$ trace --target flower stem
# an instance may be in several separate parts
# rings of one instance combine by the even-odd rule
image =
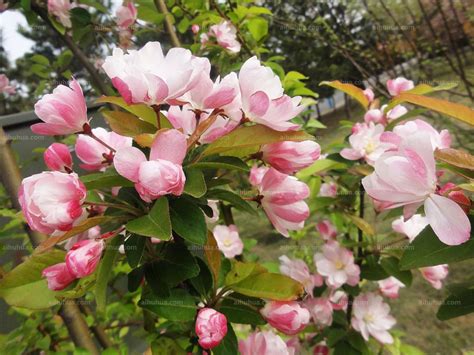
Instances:
[[[80,133],[87,135],[95,140],[104,146],[108,149],[113,153],[114,153],[117,151],[112,147],[96,136],[94,134],[89,124],[87,123],[85,123],[83,127],[83,132]]]

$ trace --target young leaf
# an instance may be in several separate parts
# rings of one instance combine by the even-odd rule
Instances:
[[[148,122],[156,127],[157,123],[157,119],[155,111],[150,107],[144,104],[136,104],[128,105],[122,97],[108,96],[103,96],[96,100],[97,103],[111,103],[115,105],[119,106],[123,108],[129,112],[137,116],[144,121]]]
[[[221,254],[218,248],[217,243],[212,233],[208,230],[207,240],[205,246],[204,252],[208,264],[212,273],[213,278],[215,287],[218,287],[219,276],[221,268]]]
[[[150,237],[155,237],[164,240],[169,240],[171,236],[171,224],[169,207],[167,198],[161,197],[155,201],[155,203],[148,214],[131,221],[126,224],[126,228],[129,232],[140,235]]]
[[[102,113],[106,121],[109,125],[113,131],[121,135],[129,137],[134,137],[141,134],[148,133],[152,134],[156,132],[157,128],[151,124],[145,121],[141,120],[132,114],[120,111],[110,111],[104,110],[100,112]]]
[[[176,233],[184,239],[192,243],[200,245],[205,245],[207,238],[207,227],[203,212],[196,204],[181,198],[171,202],[170,207],[170,212],[172,228]]]
[[[437,149],[435,152],[435,157],[436,159],[444,162],[459,168],[471,170],[474,170],[474,156],[465,151],[449,148],[444,149]]]
[[[368,100],[365,96],[362,89],[358,88],[358,87],[351,84],[341,82],[337,80],[335,81],[330,81],[332,82],[324,81],[319,84],[320,85],[324,85],[332,87],[345,93],[350,96],[356,100],[362,105],[364,109],[367,109],[369,104]]]

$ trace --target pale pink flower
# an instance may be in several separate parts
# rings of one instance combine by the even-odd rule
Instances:
[[[257,186],[261,197],[260,202],[269,219],[278,232],[287,237],[289,236],[288,230],[301,230],[304,226],[304,221],[309,217],[309,210],[308,206],[303,200],[309,196],[309,189],[307,185],[294,177],[278,172],[275,168],[270,168],[263,177],[261,183]]]
[[[202,308],[198,313],[196,320],[195,327],[195,332],[199,339],[198,340],[200,346],[205,349],[211,349],[218,346],[227,333],[227,320],[225,315],[211,308]]]
[[[371,121],[370,123],[359,125],[355,133],[353,133],[349,138],[349,142],[352,148],[344,148],[340,153],[341,156],[349,160],[355,160],[364,159],[368,164],[373,165],[376,160],[387,150],[394,146],[390,143],[381,141],[380,138],[383,133],[385,128],[382,124],[375,124]]]
[[[337,234],[337,230],[333,224],[328,220],[324,220],[322,221],[317,223],[316,228],[317,230],[325,241],[331,240],[336,238]]]
[[[374,99],[375,97],[373,90],[370,88],[366,88],[368,89],[363,90],[363,93],[365,97],[366,97],[370,104]]]
[[[42,135],[64,135],[82,132],[84,125],[88,123],[86,102],[81,88],[79,84],[76,80],[72,80],[68,86],[60,85],[54,89],[52,94],[47,94],[34,105],[35,113],[44,123],[32,124],[31,128],[34,133]]]
[[[105,247],[105,242],[102,240],[97,240],[87,239],[78,242],[66,253],[66,264],[70,272],[77,278],[83,278],[93,273],[98,265],[103,251]]]
[[[311,274],[307,265],[302,259],[291,259],[284,255],[279,257],[280,265],[279,269],[281,273],[301,283],[305,288],[306,292],[311,296],[315,287],[323,286],[323,280],[321,276],[317,274]]]
[[[47,279],[48,287],[50,290],[57,291],[62,290],[65,288],[75,280],[75,276],[71,274],[67,267],[65,262],[53,265],[46,268],[42,271],[42,276]]]
[[[43,155],[44,161],[47,167],[51,170],[55,171],[68,172],[72,172],[72,164],[73,166],[72,158],[67,145],[59,143],[53,143],[46,149]]]
[[[424,279],[428,281],[435,289],[441,289],[443,285],[443,280],[448,276],[449,272],[447,264],[439,265],[421,268],[419,269]]]
[[[316,253],[314,256],[314,260],[318,273],[324,277],[326,277],[326,283],[331,287],[338,288],[347,283],[351,286],[356,286],[360,279],[360,270],[359,265],[355,264],[353,255],[351,251],[345,248],[340,246],[338,242],[334,241],[329,241],[322,248],[322,253]]]
[[[200,144],[207,144],[211,143],[217,139],[224,136],[234,130],[239,124],[239,122],[233,120],[222,115],[219,115],[212,125],[202,134],[199,140]]]
[[[300,354],[302,350],[302,346],[300,341],[297,335],[296,335],[287,340],[286,343],[289,353],[292,355]]]
[[[337,195],[337,184],[331,181],[332,182],[329,182],[321,184],[318,196],[323,197],[336,197]]]
[[[241,355],[293,355],[289,350],[286,344],[279,336],[274,333],[270,331],[257,331],[250,334],[246,340],[239,340],[239,351]]]
[[[213,230],[214,237],[217,243],[219,250],[223,253],[226,258],[233,258],[237,255],[242,254],[244,245],[241,239],[240,239],[237,227],[234,225],[225,226],[223,225],[216,225]]]
[[[9,94],[12,95],[16,92],[16,88],[14,86],[10,85],[10,82],[8,78],[5,74],[0,74],[0,94],[3,93]]]
[[[76,156],[84,163],[80,166],[86,170],[99,170],[104,171],[111,162],[114,154],[106,147],[88,135],[80,134],[76,141],[75,148]],[[133,140],[131,137],[122,136],[114,132],[110,132],[100,126],[99,128],[92,129],[92,133],[115,150],[132,146]]]
[[[414,84],[413,81],[405,79],[406,78],[400,77],[395,78],[397,79],[391,79],[387,81],[386,85],[389,92],[391,96],[396,96],[405,91],[406,91],[410,90],[414,88]]]
[[[215,38],[218,45],[227,50],[231,53],[236,53],[240,52],[241,48],[241,44],[237,39],[237,31],[233,24],[229,21],[224,21],[220,23],[212,26],[211,26],[206,36],[202,36],[201,43],[206,44],[210,39]]]
[[[196,85],[202,71],[210,72],[210,62],[205,58],[196,58],[188,49],[180,48],[172,48],[164,55],[159,42],[149,42],[139,50],[129,50],[126,55],[121,48],[115,48],[112,56],[107,57],[103,66],[104,70],[111,80],[114,86],[128,104],[135,103],[144,103],[148,105],[157,105],[165,103],[173,104],[176,99],[184,94]]]
[[[260,311],[262,315],[272,327],[288,335],[294,335],[304,329],[310,320],[310,314],[308,310],[302,307],[295,301],[284,302],[282,301],[272,301],[267,303]]]
[[[56,171],[51,171],[33,175],[24,179],[23,180],[19,190],[19,200],[22,210],[31,229],[38,231],[45,234],[59,234],[69,230],[76,224],[82,221],[86,217],[86,212],[82,205],[86,197],[86,190],[83,184],[75,173],[69,174]]]
[[[408,238],[411,243],[415,238],[429,223],[426,217],[420,214],[416,214],[412,216],[412,217],[405,221],[405,217],[401,216],[392,222],[392,229],[398,233],[405,234]]]
[[[321,297],[317,298],[310,298],[305,301],[305,307],[308,309],[315,324],[322,327],[331,326],[333,319],[333,308],[332,304],[328,298]]]
[[[332,290],[329,299],[331,303],[333,310],[342,310],[346,311],[348,306],[348,296],[345,292],[341,290],[337,290],[337,291]]]
[[[131,181],[135,183],[135,187],[140,196],[144,201],[149,202],[160,197],[169,194],[180,196],[183,192],[186,179],[182,167],[182,163],[186,154],[187,147],[186,138],[182,133],[174,129],[171,129],[160,133],[155,139],[152,145],[150,153],[150,160],[148,160],[143,152],[137,148],[133,147],[128,147],[122,148],[116,152],[114,159],[114,165],[118,173]]]
[[[134,24],[137,18],[137,10],[133,2],[134,1],[130,1],[125,5],[127,6],[121,6],[117,9],[116,14],[116,22],[119,28],[123,30],[128,28]]]
[[[70,18],[70,10],[72,7],[70,0],[48,0],[48,10],[49,14],[55,16],[60,23],[66,28],[70,28],[72,25]]]
[[[212,210],[213,215],[210,217],[206,216],[206,221],[209,223],[215,223],[219,220],[219,216],[220,214],[218,205],[219,201],[217,200],[208,200],[208,205]]]
[[[364,120],[367,124],[371,122],[375,124],[386,124],[386,118],[382,110],[380,109],[371,109],[366,112],[364,116]]]
[[[389,122],[398,118],[399,118],[404,115],[408,112],[408,109],[402,105],[397,105],[394,107],[386,113],[386,117],[388,122]],[[382,105],[381,109],[384,113],[386,106],[386,105]]]
[[[257,186],[261,184],[263,178],[269,169],[269,168],[264,166],[260,167],[256,165],[255,165],[250,169],[249,181],[253,186]]]
[[[321,149],[318,143],[311,141],[291,142],[293,141],[284,141],[261,146],[261,150],[262,154],[262,158],[264,161],[283,173],[290,174],[309,166],[319,158]]]
[[[81,241],[86,240],[96,239],[100,237],[101,235],[101,228],[100,226],[96,226],[91,228],[86,231],[79,234],[67,240],[63,247],[67,250],[70,250],[75,244]]]
[[[193,33],[193,34],[197,34],[200,30],[200,26],[196,24],[193,24],[191,27],[191,29]]]
[[[393,276],[388,277],[388,278],[381,280],[378,281],[379,290],[383,296],[393,299],[395,299],[399,297],[399,289],[405,287],[405,285]]]
[[[458,204],[448,198],[436,194],[437,184],[437,179],[434,155],[429,136],[421,132],[408,136],[402,140],[397,150],[393,150],[385,153],[376,161],[374,173],[362,179],[362,183],[368,195],[384,204],[385,208],[393,208],[404,206],[404,217],[408,218],[413,215],[420,206],[424,204],[424,208],[427,219],[435,233],[442,242],[449,245],[460,245],[469,239],[471,227],[470,222],[463,210]]]

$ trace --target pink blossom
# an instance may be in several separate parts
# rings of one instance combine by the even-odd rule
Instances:
[[[403,105],[397,105],[394,107],[385,114],[387,121],[391,121],[401,117],[401,116],[405,115],[408,111]],[[385,111],[386,105],[382,105],[381,109],[384,113]]]
[[[84,124],[88,123],[87,114],[87,108],[84,96],[81,88],[79,84],[76,80],[72,80],[68,86],[60,85],[54,89],[52,94],[47,94],[35,104],[35,113],[44,123],[33,124],[31,128],[34,133],[42,135],[66,135],[83,131]]]
[[[358,265],[354,263],[354,258],[352,252],[349,250],[340,246],[338,242],[334,241],[329,241],[322,248],[322,253],[316,253],[314,256],[314,260],[318,273],[324,277],[326,277],[326,283],[331,287],[338,288],[347,283],[352,286],[356,286],[360,279],[360,269]]]
[[[259,167],[255,165],[250,169],[249,181],[253,186],[257,186],[261,184],[263,178],[269,169],[269,168],[264,166],[260,167]]]
[[[323,327],[330,326],[333,320],[333,307],[331,303],[328,298],[319,297],[321,298],[310,298],[305,302],[305,306],[310,312],[314,323],[319,326]]]
[[[387,150],[394,146],[388,142],[383,142],[379,139],[383,133],[385,128],[382,124],[375,124],[371,121],[370,123],[359,125],[355,133],[353,133],[349,138],[349,142],[352,148],[344,148],[340,153],[341,156],[349,160],[355,160],[364,159],[368,164],[373,165],[376,160]]]
[[[366,88],[368,89],[363,90],[363,93],[365,97],[366,97],[370,104],[373,101],[375,96],[373,90],[370,88]]]
[[[423,204],[427,219],[435,233],[442,242],[448,245],[460,245],[469,239],[471,226],[468,218],[460,206],[448,198],[436,194],[437,180],[435,162],[432,146],[429,137],[421,132],[405,138],[401,141],[398,149],[384,153],[376,162],[374,173],[362,179],[363,187],[371,197],[385,204],[385,208],[393,208],[404,206],[404,214],[406,219],[414,214],[419,206]]]
[[[405,217],[401,216],[392,222],[392,229],[398,233],[405,234],[408,238],[411,243],[415,238],[429,223],[426,217],[419,214],[415,214],[409,219],[405,221]]]
[[[288,335],[294,335],[304,329],[310,320],[310,314],[308,310],[300,306],[298,302],[292,301],[287,302],[279,301],[272,301],[267,303],[260,311],[262,315],[272,327]]]
[[[195,332],[199,339],[198,341],[200,346],[205,349],[211,349],[218,346],[227,333],[227,320],[225,316],[221,313],[211,308],[202,308],[198,313],[196,320],[195,327]]]
[[[56,171],[51,171],[33,175],[24,179],[23,180],[19,190],[19,201],[23,212],[29,225],[32,229],[49,235],[54,234],[56,235],[69,230],[76,224],[81,222],[86,216],[86,212],[82,205],[86,196],[86,190],[83,184],[75,173],[69,174]]]
[[[219,219],[220,212],[219,211],[218,205],[219,201],[217,200],[208,200],[208,208],[209,206],[212,210],[213,215],[210,217],[206,216],[206,221],[209,223],[216,223]]]
[[[48,0],[48,10],[49,14],[54,15],[62,25],[67,28],[71,28],[72,24],[70,18],[70,10],[72,7],[70,0]]]
[[[449,182],[439,188],[438,194],[445,196],[449,198],[458,204],[464,211],[467,215],[469,213],[471,205],[471,201],[469,197],[453,183]]]
[[[236,53],[240,52],[241,48],[241,44],[237,39],[236,33],[237,33],[236,29],[233,24],[229,21],[224,21],[220,23],[212,26],[211,26],[206,36],[201,36],[201,43],[206,44],[211,38],[215,38],[218,45],[227,50],[231,53]]]
[[[313,355],[329,355],[329,349],[325,342],[321,342],[314,347],[313,351]]]
[[[390,306],[384,302],[382,297],[373,293],[366,293],[356,297],[353,304],[353,311],[351,323],[352,327],[357,331],[360,332],[363,338],[368,341],[370,335],[383,344],[389,344],[393,343],[393,339],[391,335],[388,331],[395,325],[396,321],[390,314]]]
[[[115,48],[112,56],[107,57],[103,66],[104,71],[111,79],[114,86],[128,104],[137,103],[144,103],[148,105],[157,105],[165,103],[172,104],[176,98],[180,97],[196,85],[202,71],[210,72],[210,64],[207,59],[194,57],[188,49],[180,48],[172,48],[164,55],[159,42],[149,42],[139,50],[129,50],[126,55],[121,48]]]
[[[296,335],[287,340],[286,343],[289,353],[292,355],[300,354],[302,349],[302,346],[299,339],[297,335]]]
[[[322,221],[317,223],[316,228],[317,230],[325,241],[331,240],[336,238],[337,234],[337,230],[332,223],[328,220],[324,220]]]
[[[143,152],[137,148],[133,147],[128,147],[122,148],[116,152],[114,159],[114,165],[118,173],[134,183],[137,191],[145,202],[149,202],[160,197],[169,194],[180,196],[183,192],[186,179],[182,167],[182,163],[186,154],[187,149],[186,138],[182,133],[174,129],[161,132],[155,139],[152,145],[150,155],[150,160],[148,160]]]
[[[367,124],[371,122],[375,124],[386,124],[386,118],[382,110],[380,109],[371,109],[366,112],[364,116],[364,120]]]
[[[71,153],[70,155],[69,148],[65,144],[57,143],[53,143],[46,149],[43,155],[44,160],[47,167],[51,170],[56,171],[67,172],[71,172],[73,163]]]
[[[332,290],[329,299],[331,303],[333,310],[342,310],[346,311],[347,310],[348,302],[348,296],[344,291],[338,290],[336,291]]]
[[[5,74],[0,74],[0,94],[3,93],[9,94],[12,95],[16,92],[16,90],[14,86],[10,85],[10,82],[8,78]]]
[[[70,272],[77,278],[82,278],[92,274],[95,270],[100,260],[101,254],[105,247],[105,242],[102,240],[97,240],[87,239],[78,242],[70,249],[66,255],[66,264]]]
[[[111,151],[103,145],[88,135],[80,134],[76,141],[75,149],[77,157],[82,161],[81,167],[86,170],[99,170],[104,171],[111,161],[112,157]],[[122,136],[114,132],[109,132],[105,129],[100,127],[92,129],[92,133],[115,150],[132,146],[133,138]]]
[[[391,79],[387,81],[386,85],[389,92],[391,96],[396,96],[405,91],[406,91],[410,90],[414,88],[414,84],[413,81],[405,79],[406,78],[400,77],[395,78],[397,79]]]
[[[218,225],[213,228],[213,233],[219,249],[223,253],[226,258],[233,258],[237,255],[242,254],[244,245],[241,239],[240,239],[237,227],[234,225],[226,226],[222,225]]]
[[[134,24],[137,18],[137,10],[133,2],[134,1],[130,1],[125,5],[127,6],[121,6],[117,9],[116,14],[116,22],[119,28],[123,30],[127,29]]]
[[[317,274],[311,274],[307,265],[303,260],[299,259],[291,259],[284,255],[279,257],[280,265],[279,269],[281,273],[299,282],[304,285],[306,292],[311,296],[315,287],[323,286],[323,280],[321,276]]]
[[[239,340],[239,351],[241,355],[293,355],[289,350],[285,342],[277,335],[270,331],[257,331],[250,334],[246,340]]]
[[[336,197],[337,195],[337,184],[331,181],[332,182],[329,182],[321,184],[318,196],[323,197]]]
[[[379,290],[383,296],[393,299],[395,299],[399,297],[399,289],[405,287],[405,285],[393,276],[388,277],[388,278],[381,280],[378,281]]]
[[[303,200],[309,196],[309,188],[305,183],[298,181],[295,177],[280,173],[275,168],[270,168],[263,177],[261,182],[258,186],[261,198],[260,202],[269,219],[278,232],[287,237],[289,236],[288,230],[298,230],[304,228],[304,221],[309,217],[309,210],[308,206]]]
[[[65,262],[53,265],[46,268],[42,271],[42,276],[47,279],[48,287],[50,290],[57,291],[62,290],[65,288],[75,280],[75,276],[71,274]]]
[[[191,29],[193,33],[193,34],[197,34],[200,30],[200,26],[196,24],[193,24],[191,27]]]
[[[441,289],[443,285],[443,280],[448,276],[449,272],[447,263],[440,265],[421,268],[419,269],[423,277],[436,289]]]
[[[68,239],[64,245],[65,250],[69,250],[77,243],[84,240],[89,240],[99,238],[101,234],[101,228],[100,226],[96,226],[91,228],[86,231],[79,234],[73,237]]]
[[[199,140],[200,144],[207,144],[211,143],[217,139],[229,133],[235,129],[239,124],[239,122],[233,120],[222,115],[219,115],[212,125],[202,134]]]
[[[318,143],[311,141],[291,142],[293,141],[285,141],[264,145],[262,146],[261,151],[263,154],[262,158],[264,161],[283,173],[290,174],[309,166],[319,158],[321,149]]]

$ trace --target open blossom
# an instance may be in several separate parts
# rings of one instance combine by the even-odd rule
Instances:
[[[130,1],[125,5],[127,6],[121,6],[117,9],[116,14],[116,22],[119,28],[123,30],[127,29],[132,25],[134,24],[137,18],[137,10],[133,2],[134,1]]]
[[[241,45],[236,36],[237,31],[233,24],[229,21],[224,21],[220,23],[212,26],[211,26],[207,34],[201,34],[201,43],[205,44],[213,38],[217,39],[216,40],[218,45],[227,50],[231,53],[238,53],[241,49]],[[195,32],[194,28],[192,33],[197,33],[199,29]]]
[[[393,299],[398,298],[399,296],[399,289],[405,287],[405,285],[393,276],[388,277],[388,278],[381,280],[378,281],[379,290],[383,296]]]
[[[373,90],[370,88],[366,88],[368,89],[363,90],[363,93],[365,97],[366,97],[370,104],[374,99],[375,97]]]
[[[50,169],[54,171],[71,172],[73,163],[71,153],[70,155],[69,148],[65,144],[57,143],[53,143],[44,152],[43,156],[46,166]]]
[[[75,151],[77,156],[83,163],[81,167],[87,170],[104,170],[110,164],[112,157],[110,150],[100,143],[88,135],[80,134],[76,140]],[[111,147],[117,150],[127,147],[131,147],[133,142],[133,138],[122,136],[114,132],[109,132],[105,129],[100,127],[92,129],[93,134]]]
[[[3,93],[9,94],[11,95],[15,93],[16,91],[15,87],[11,85],[10,86],[10,82],[8,78],[5,74],[0,74],[0,94]]]
[[[47,279],[48,287],[50,290],[57,291],[62,290],[75,280],[76,277],[69,271],[65,262],[53,265],[46,268],[42,271],[42,276]]]
[[[226,258],[232,258],[238,255],[242,254],[244,245],[241,239],[240,239],[237,227],[234,225],[226,226],[218,225],[213,228],[213,233],[219,249],[223,253]]]
[[[352,286],[356,286],[358,284],[360,277],[360,269],[358,265],[354,263],[354,258],[352,252],[345,248],[340,246],[338,242],[334,241],[330,241],[322,247],[322,253],[316,253],[314,256],[314,260],[318,273],[326,278],[326,283],[331,287],[338,288],[347,283]]]
[[[414,84],[413,81],[407,79],[402,77],[398,77],[395,79],[391,79],[387,81],[386,85],[389,92],[391,96],[396,96],[405,91],[406,91],[410,90],[414,88]]]
[[[295,301],[284,302],[282,301],[272,301],[267,303],[260,311],[262,315],[272,327],[288,335],[294,335],[304,329],[310,320],[310,314],[308,310],[302,307]]]
[[[322,297],[317,298],[310,298],[305,301],[305,307],[308,309],[315,324],[322,327],[331,326],[333,319],[333,307],[329,299]]]
[[[405,234],[408,238],[411,243],[415,238],[429,223],[426,217],[419,214],[415,214],[409,219],[405,221],[404,216],[401,216],[392,222],[392,229],[398,233]]]
[[[392,143],[383,142],[379,139],[383,133],[385,128],[382,124],[375,124],[372,122],[358,125],[356,132],[349,137],[349,142],[352,148],[344,148],[340,153],[341,156],[349,160],[354,160],[365,159],[368,164],[373,165],[376,160],[387,150],[392,147]]]
[[[372,336],[382,344],[389,344],[393,343],[393,339],[391,335],[388,331],[395,325],[396,321],[390,314],[390,306],[384,302],[382,297],[373,293],[366,293],[356,297],[353,304],[353,313],[351,323],[352,327],[357,331],[361,333],[362,337],[367,341],[369,340],[369,336]]]
[[[284,141],[261,146],[262,159],[267,163],[283,173],[291,174],[304,168],[310,166],[313,162],[319,158],[321,149],[318,143],[311,141],[291,142],[293,141]]]
[[[250,334],[247,339],[239,341],[239,351],[241,355],[289,355],[291,354],[286,344],[279,336],[274,333],[270,331],[257,331]]]
[[[198,313],[196,320],[195,327],[195,332],[199,339],[198,340],[200,346],[205,349],[211,349],[215,347],[220,343],[227,333],[227,320],[225,315],[211,308],[202,308]]]
[[[77,242],[66,254],[66,264],[70,272],[77,278],[83,278],[93,273],[98,265],[102,252],[105,247],[105,242],[102,240],[97,240],[88,239]]]
[[[64,135],[71,134],[83,131],[84,124],[88,123],[86,102],[81,88],[79,84],[76,80],[72,80],[68,86],[60,85],[54,89],[52,94],[44,95],[42,99],[37,102],[34,107],[35,113],[44,123],[32,124],[31,128],[34,133],[42,135]]]
[[[72,25],[70,17],[70,10],[72,7],[70,0],[48,0],[48,11],[51,15],[55,16],[62,25],[67,28],[70,28]]]
[[[337,230],[332,223],[328,220],[324,220],[322,221],[317,223],[316,228],[325,241],[331,240],[336,238],[337,234]]]
[[[334,182],[331,181],[326,183],[321,184],[318,196],[323,197],[336,197],[337,195],[337,184]]]
[[[111,79],[112,83],[127,103],[144,103],[148,105],[157,105],[165,103],[170,103],[175,99],[181,96],[196,85],[201,71],[210,72],[210,64],[207,59],[194,57],[189,50],[182,48],[172,48],[164,55],[159,42],[149,42],[139,50],[129,50],[126,55],[121,48],[114,48],[113,55],[106,58],[103,68],[106,73]]]
[[[269,219],[278,232],[287,237],[289,236],[288,230],[298,230],[304,228],[304,221],[309,217],[309,210],[308,206],[303,200],[309,196],[309,189],[307,185],[294,177],[278,172],[275,168],[270,168],[263,177],[261,182],[258,187],[261,198],[260,202]]]
[[[447,264],[439,265],[421,268],[419,269],[423,277],[436,289],[441,289],[443,285],[443,280],[448,276],[449,272]]]
[[[323,280],[321,276],[317,274],[311,274],[307,265],[303,260],[299,259],[291,259],[284,255],[279,257],[280,265],[280,272],[285,275],[299,282],[304,285],[306,291],[309,295],[313,295],[313,289],[323,285]]]
[[[19,201],[23,212],[30,227],[34,230],[47,234],[58,234],[69,230],[84,218],[86,213],[82,205],[86,197],[86,190],[83,184],[75,173],[69,174],[56,171],[51,171],[33,175],[24,179],[19,190]]]
[[[369,196],[385,204],[385,208],[393,208],[404,206],[404,212],[405,218],[410,218],[423,203],[427,220],[435,233],[442,242],[448,245],[457,245],[463,243],[469,239],[471,227],[469,220],[460,206],[455,202],[436,193],[437,185],[436,167],[433,150],[428,136],[422,132],[418,134],[409,136],[401,141],[398,149],[384,153],[375,163],[375,172],[363,179],[362,183]]]
[[[150,153],[150,160],[148,160],[143,152],[137,148],[133,147],[128,147],[122,148],[116,152],[114,159],[114,165],[118,173],[131,181],[135,183],[135,187],[140,196],[144,201],[149,202],[167,194],[172,194],[178,196],[182,194],[186,179],[182,167],[182,163],[186,154],[187,145],[185,136],[177,130],[172,129],[160,133],[155,139],[152,145]]]
[[[386,105],[384,105],[379,109],[371,109],[366,112],[364,116],[364,120],[367,124],[371,122],[375,124],[380,124],[387,125],[387,123],[402,116],[409,111],[402,105],[398,105],[393,108],[386,113],[384,113]]]

